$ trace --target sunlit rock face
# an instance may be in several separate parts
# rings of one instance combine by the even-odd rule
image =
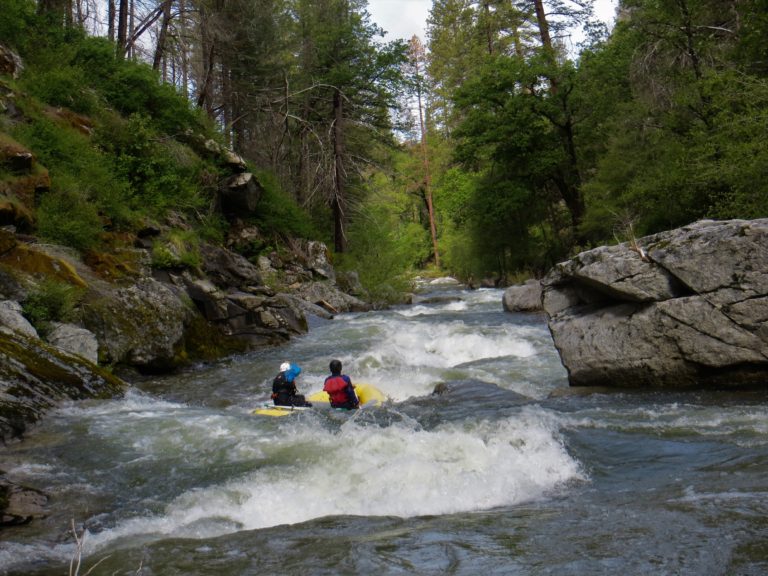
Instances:
[[[699,221],[689,226],[618,245],[590,250],[554,267],[543,280],[543,301],[553,339],[573,386],[593,385],[621,387],[666,387],[670,388],[766,386],[768,378],[768,219],[755,220]]]

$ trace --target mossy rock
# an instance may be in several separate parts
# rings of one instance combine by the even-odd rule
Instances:
[[[4,254],[14,249],[18,244],[16,237],[14,233],[0,228],[0,255]]]
[[[221,330],[212,325],[201,316],[195,316],[190,323],[185,334],[185,359],[212,361],[235,354],[240,354],[246,352],[249,344],[243,339],[224,334]]]
[[[34,217],[30,210],[17,200],[6,197],[0,197],[0,226],[13,225],[19,232],[30,233],[34,228]]]
[[[139,251],[122,250],[118,252],[110,253],[95,251],[90,251],[83,255],[83,262],[102,279],[113,282],[128,278],[134,278],[140,275],[142,268],[142,253]]]
[[[35,158],[30,150],[16,141],[6,133],[0,132],[0,167],[4,168],[15,174],[30,174],[35,162]]]
[[[72,355],[50,346],[39,340],[16,334],[0,333],[0,413],[0,441],[23,435],[28,425],[39,420],[45,412],[63,400],[78,400],[92,398],[110,398],[122,394],[126,386],[121,380],[107,371],[77,356]]]
[[[44,110],[45,115],[57,123],[66,127],[72,128],[84,135],[88,136],[92,135],[94,128],[93,120],[87,116],[75,112],[69,109],[61,107],[49,107]]]
[[[60,258],[49,255],[26,244],[20,243],[7,252],[0,254],[0,262],[29,274],[41,277],[52,278],[79,287],[86,288],[87,284],[80,276],[70,263]]]

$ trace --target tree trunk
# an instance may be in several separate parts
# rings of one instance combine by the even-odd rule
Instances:
[[[421,92],[419,87],[418,94],[418,101],[421,137],[422,158],[424,173],[425,197],[427,205],[432,243],[436,267],[440,268],[440,257],[437,238],[435,212],[433,206],[433,200],[431,184],[431,176],[428,152],[426,127],[424,119]]]
[[[549,25],[543,3],[543,0],[534,0],[534,4],[539,32],[540,37],[546,58],[550,64],[554,65],[556,62],[555,57],[555,53],[550,34]],[[552,96],[556,94],[558,90],[557,81],[555,77],[549,77]]]
[[[153,62],[153,69],[158,70],[165,54],[167,39],[167,33],[171,18],[171,12],[172,0],[164,0],[162,7],[163,15],[160,29],[158,37]]]
[[[343,132],[343,97],[338,87],[333,93],[333,115],[334,119],[333,134],[334,168],[334,179],[333,194],[331,204],[334,221],[334,245],[336,253],[342,253],[346,251],[345,219],[345,184]]]
[[[108,11],[107,15],[108,23],[108,39],[113,42],[115,41],[115,23],[116,9],[115,0],[108,0]]]
[[[431,184],[431,175],[428,150],[427,129],[422,95],[423,79],[422,70],[425,60],[425,51],[420,39],[414,35],[409,42],[410,58],[416,81],[416,89],[420,134],[420,144],[422,159],[424,190],[424,198],[428,215],[435,265],[440,268],[440,258],[437,239],[436,224]]]
[[[186,11],[186,5],[185,0],[178,0],[179,4],[180,24],[181,31],[178,35],[178,47],[180,56],[181,72],[181,79],[182,93],[185,97],[189,96],[188,84],[189,80],[189,63],[187,47],[185,39],[186,37],[187,22],[185,13]]]
[[[214,80],[215,62],[215,43],[208,29],[207,14],[202,8],[200,13],[201,39],[201,44],[204,61],[203,62],[203,79],[200,90],[197,97],[197,106],[206,110],[211,118],[213,109],[212,96],[212,89]]]
[[[129,27],[128,25],[129,33],[128,38],[132,39],[128,42],[127,47],[126,56],[130,58],[133,58],[135,54],[135,48],[134,39],[136,27],[135,22],[136,11],[135,0],[130,0],[129,7]]]
[[[129,0],[119,0],[117,38],[117,52],[118,58],[125,58],[125,50],[128,38],[128,26]]]

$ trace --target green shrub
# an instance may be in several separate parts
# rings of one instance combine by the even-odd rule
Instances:
[[[104,79],[99,85],[107,102],[123,115],[140,114],[149,116],[156,121],[158,129],[170,135],[181,133],[188,127],[201,132],[205,126],[199,111],[193,109],[189,101],[176,91],[173,86],[162,83],[156,71],[145,64],[125,61],[112,75]]]
[[[34,68],[27,73],[24,78],[24,85],[29,93],[51,106],[64,107],[81,114],[93,114],[98,108],[98,98],[95,91],[88,87],[87,78],[88,74],[80,68],[75,66],[62,65],[54,68],[46,69]]]
[[[153,268],[182,268],[197,269],[203,264],[199,248],[200,240],[194,231],[172,230],[162,238],[154,243],[151,255]]]
[[[203,194],[200,175],[206,167],[205,163],[187,147],[173,140],[166,140],[156,131],[150,118],[135,113],[126,120],[119,117],[106,117],[96,132],[95,141],[113,161],[115,175],[129,183],[128,196],[123,203],[135,213],[155,216],[170,208],[181,209],[201,209],[208,203]]]
[[[0,12],[0,39],[8,46],[23,53],[29,39],[29,30],[34,29],[37,19],[35,15],[35,2],[28,0],[3,0]]]
[[[54,190],[43,196],[37,212],[38,220],[38,234],[50,242],[66,245],[81,251],[92,249],[99,245],[103,228],[102,221],[95,206],[81,195],[71,189],[65,184],[61,190]]]
[[[84,293],[83,289],[51,279],[46,279],[30,292],[23,304],[23,310],[25,315],[34,326],[41,332],[45,332],[50,322],[69,322],[74,320],[76,315],[76,309],[82,298]]]
[[[410,290],[411,267],[415,256],[420,250],[413,251],[413,227],[406,227],[407,231],[403,236],[399,236],[399,226],[392,226],[389,220],[391,216],[386,209],[369,207],[365,218],[360,218],[350,226],[348,233],[350,250],[347,254],[337,256],[337,266],[339,270],[356,270],[361,283],[373,301],[384,304],[389,304],[402,301],[403,295]],[[425,233],[423,229],[415,234],[421,238],[415,240],[421,246]]]
[[[284,235],[302,238],[317,238],[318,235],[307,213],[299,207],[292,197],[282,190],[274,175],[265,171],[257,171],[256,176],[264,190],[258,205],[256,214],[251,220],[260,228],[265,235]]]

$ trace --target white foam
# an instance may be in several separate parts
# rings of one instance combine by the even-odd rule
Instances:
[[[345,369],[356,377],[358,381],[374,384],[396,402],[413,396],[430,394],[436,383],[443,380],[443,373],[447,370],[472,363],[509,357],[518,358],[527,358],[537,354],[528,329],[509,324],[498,326],[474,327],[457,320],[452,322],[415,322],[394,317],[379,327],[383,336],[374,341],[369,349],[344,362]]]
[[[112,529],[89,536],[87,544],[93,549],[123,538],[169,536],[208,538],[231,532],[300,522],[331,515],[398,516],[403,517],[457,513],[510,505],[539,498],[569,481],[582,478],[579,466],[568,454],[560,441],[555,422],[543,410],[530,408],[516,418],[503,421],[445,425],[430,431],[407,425],[365,427],[352,423],[335,432],[301,423],[284,436],[281,448],[290,452],[292,458],[280,458],[241,479],[184,493],[169,504],[162,516],[138,517],[120,523]]]
[[[426,305],[418,304],[404,308],[397,309],[397,313],[401,316],[411,318],[420,316],[437,315],[447,312],[463,312],[469,309],[467,302],[462,300],[455,300],[437,305]]]

